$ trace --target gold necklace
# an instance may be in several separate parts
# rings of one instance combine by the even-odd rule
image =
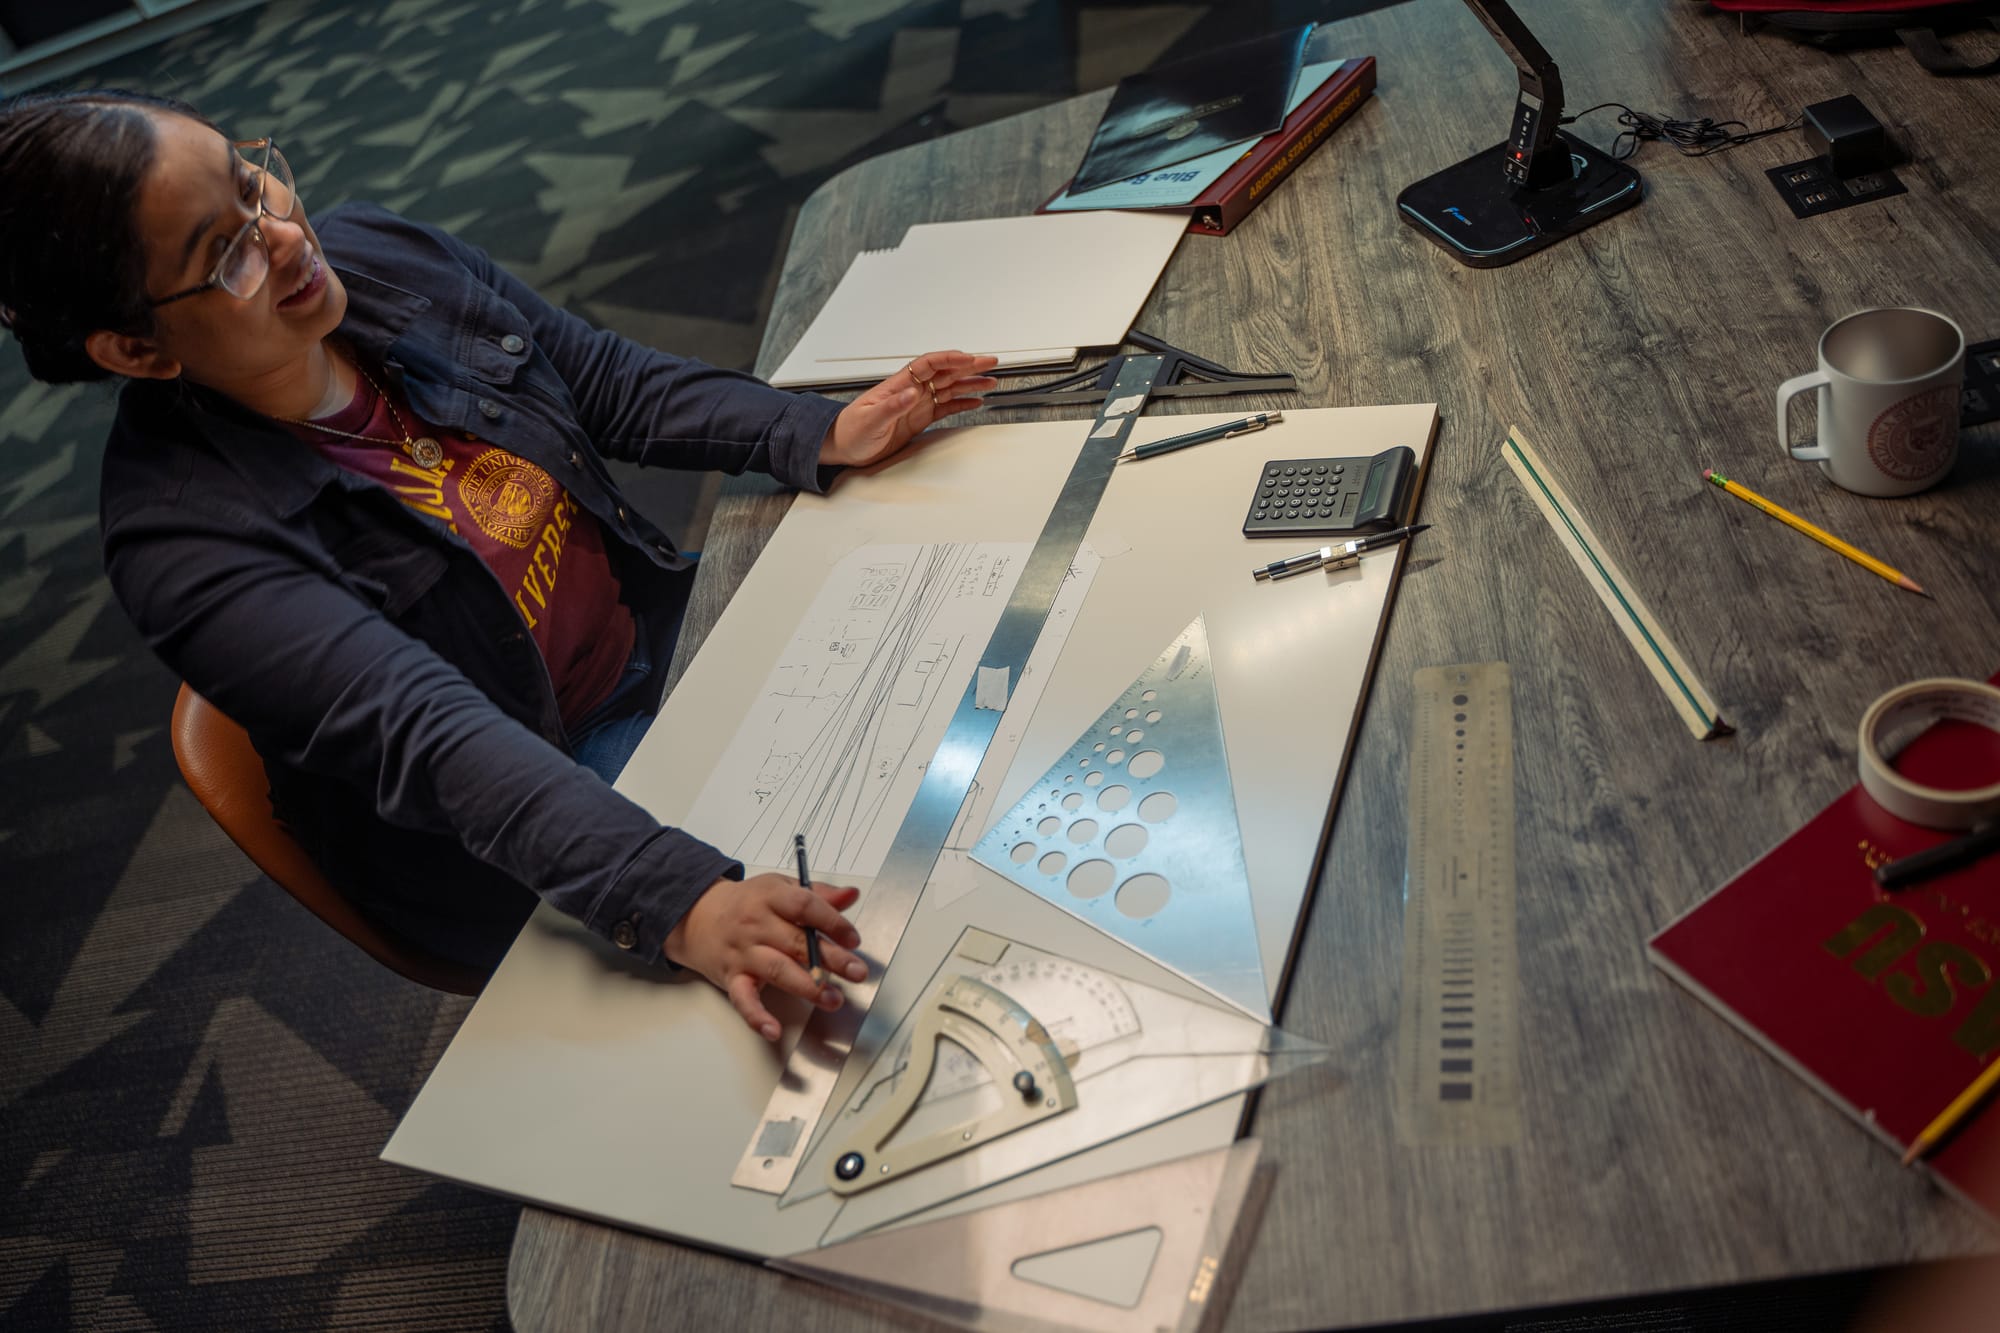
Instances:
[[[412,460],[420,467],[427,470],[435,469],[443,462],[444,452],[439,442],[432,437],[413,437],[389,397],[366,370],[357,363],[356,369],[375,391],[383,405],[387,408],[402,438],[400,442]],[[352,433],[307,420],[278,417],[280,421],[339,436],[364,442],[394,444],[399,442],[393,439]]]

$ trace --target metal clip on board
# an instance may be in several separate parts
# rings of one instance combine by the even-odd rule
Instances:
[[[1043,384],[989,393],[984,401],[987,408],[1080,404],[1098,406],[1117,383],[1126,360],[1133,355],[1146,354],[1161,357],[1161,365],[1150,391],[1150,398],[1228,395],[1263,392],[1297,392],[1296,376],[1289,372],[1245,372],[1232,370],[1183,350],[1135,329],[1127,335],[1124,345],[1101,366],[1085,369]],[[1138,354],[1123,351],[1126,347],[1139,349]]]

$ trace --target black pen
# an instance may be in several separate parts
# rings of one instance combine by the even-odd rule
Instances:
[[[1979,825],[1962,837],[1876,867],[1874,874],[1877,884],[1886,891],[1897,891],[1968,865],[2000,850],[2000,818]]]
[[[1256,415],[1138,446],[1116,457],[1115,462],[1145,459],[1186,447],[1232,436],[1260,431],[1283,420],[1282,412],[1275,411]]]
[[[827,974],[822,964],[817,933],[811,925],[802,923],[804,931],[809,972],[817,984],[825,985]],[[803,833],[795,834],[794,846],[799,884],[810,892],[812,887],[808,866],[806,846]]]
[[[1401,527],[1310,551],[1252,569],[1253,579],[1274,581],[1316,569],[1338,570],[1355,566],[1364,552],[1398,543],[1428,528],[1428,524]]]

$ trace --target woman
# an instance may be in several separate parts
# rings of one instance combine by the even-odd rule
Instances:
[[[650,722],[685,600],[692,562],[624,501],[603,460],[768,473],[817,492],[839,467],[885,459],[935,421],[978,405],[993,359],[931,353],[845,406],[641,347],[554,309],[469,244],[369,206],[336,208],[316,230],[295,195],[283,152],[267,140],[233,143],[186,105],[139,94],[95,91],[0,101],[0,316],[43,381],[125,380],[103,466],[101,512],[107,572],[119,600],[162,660],[249,732],[270,773],[275,809],[364,915],[447,956],[491,967],[540,897],[635,955],[699,971],[768,1039],[780,1033],[760,994],[767,984],[835,1009],[842,996],[807,973],[803,926],[823,933],[828,971],[857,981],[868,975],[844,909],[855,891],[758,875],[689,834],[663,826],[608,786]]]

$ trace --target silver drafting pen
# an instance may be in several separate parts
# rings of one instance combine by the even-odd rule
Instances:
[[[1343,543],[1324,547],[1266,565],[1252,568],[1253,578],[1257,580],[1278,580],[1316,569],[1340,570],[1358,565],[1362,553],[1398,543],[1428,528],[1428,524],[1403,527],[1362,537]]]
[[[1237,420],[1138,446],[1116,457],[1115,462],[1142,460],[1186,447],[1233,436],[1260,431],[1283,420],[1282,412],[1274,411],[1254,415]]]

